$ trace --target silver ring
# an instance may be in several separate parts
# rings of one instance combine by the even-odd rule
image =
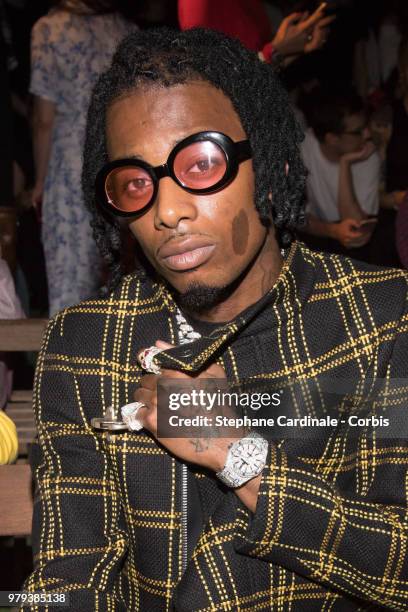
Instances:
[[[143,427],[143,425],[137,417],[136,419],[138,411],[143,407],[147,407],[144,403],[136,401],[128,404],[121,407],[121,413],[123,422],[124,422],[129,430],[134,431],[140,431]]]
[[[99,431],[124,431],[127,429],[127,425],[122,421],[120,421],[116,418],[115,413],[113,406],[109,406],[102,417],[96,417],[91,419],[91,427]]]
[[[164,350],[159,348],[155,346],[150,347],[145,349],[140,353],[138,358],[141,366],[146,371],[157,375],[161,374],[161,370],[159,365],[154,362],[154,358],[156,355]]]

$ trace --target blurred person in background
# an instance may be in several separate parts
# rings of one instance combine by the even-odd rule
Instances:
[[[307,180],[307,224],[305,231],[313,236],[304,237],[310,246],[331,252],[348,253],[356,258],[365,259],[369,258],[367,250],[360,250],[369,243],[375,224],[375,217],[378,213],[379,203],[380,170],[381,166],[380,158],[371,139],[366,116],[362,101],[354,93],[340,94],[316,91],[313,95],[313,102],[307,106],[307,122],[310,127],[301,146],[304,163],[309,172]]]
[[[375,237],[381,256],[380,260],[376,260],[375,263],[396,267],[400,267],[401,263],[397,248],[395,236],[397,229],[396,224],[397,212],[402,203],[406,201],[408,186],[408,38],[404,37],[401,41],[398,52],[398,83],[392,105],[392,109],[389,136],[385,152],[385,167],[384,188],[381,198],[380,225]]]
[[[30,92],[34,95],[33,130],[35,168],[35,183],[32,196],[33,205],[42,209],[42,234],[47,270],[50,315],[87,297],[94,295],[101,283],[101,260],[92,236],[89,214],[83,204],[81,185],[82,153],[87,111],[92,88],[100,73],[108,67],[115,49],[120,40],[136,27],[132,21],[132,7],[123,2],[115,2],[108,0],[58,0],[48,14],[36,22],[32,31]]]
[[[45,267],[38,221],[34,210],[31,205],[31,192],[34,182],[34,166],[33,162],[28,89],[29,77],[29,48],[31,28],[34,22],[46,12],[44,0],[37,0],[34,5],[27,0],[0,0],[0,71],[1,75],[0,114],[0,161],[0,204],[5,204],[7,208],[0,209],[0,216],[11,215],[17,226],[12,233],[14,237],[12,243],[17,265],[10,262],[13,275],[15,279],[17,292],[29,316],[41,315],[46,316],[48,309]],[[9,259],[7,246],[4,250],[5,257]]]
[[[321,48],[325,43],[329,34],[329,26],[336,17],[324,15],[328,3],[322,2],[311,15],[309,11],[300,11],[291,13],[282,20],[276,32],[273,34],[268,12],[260,0],[220,0],[216,2],[209,0],[178,0],[178,13],[180,28],[184,30],[196,27],[203,27],[216,30],[233,37],[237,38],[250,50],[258,51],[261,59],[279,66],[286,66],[302,54],[308,54]]]
[[[4,1],[0,0],[0,85],[1,89],[0,104],[0,206],[10,206],[13,199],[13,142],[12,119],[12,104],[9,77],[10,72],[16,68],[16,61],[11,41],[11,33],[5,9]]]
[[[0,465],[4,465],[15,461],[18,451],[18,440],[16,426],[4,410],[11,395],[13,384],[13,364],[8,363],[6,355],[0,352]],[[0,320],[20,319],[25,318],[25,314],[19,299],[16,293],[14,282],[10,269],[6,260],[2,258],[2,253],[0,247]]]
[[[359,95],[365,99],[382,89],[388,89],[393,82],[397,72],[398,56],[398,50],[402,38],[408,35],[408,3],[404,0],[390,0],[386,2],[374,3],[370,0],[362,0],[356,7],[360,13],[360,18],[363,34],[357,42],[354,51],[354,82]]]
[[[408,38],[404,38],[401,42],[399,50],[398,63],[399,79],[398,96],[393,100],[392,125],[391,133],[386,151],[386,193],[382,203],[385,208],[398,208],[399,204],[404,200],[405,194],[408,188]]]

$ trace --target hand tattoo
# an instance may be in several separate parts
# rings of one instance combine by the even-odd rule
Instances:
[[[190,444],[194,447],[195,452],[198,453],[204,452],[210,448],[211,446],[211,440],[210,438],[206,438],[202,439],[198,438],[197,439],[193,439],[189,440]]]

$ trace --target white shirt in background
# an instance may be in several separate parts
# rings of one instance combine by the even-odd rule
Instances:
[[[309,173],[307,180],[307,201],[306,212],[313,215],[322,221],[331,222],[339,221],[338,203],[339,163],[328,161],[321,151],[319,143],[310,128],[305,133],[305,139],[301,146],[301,150],[304,163]],[[362,209],[367,215],[377,215],[379,207],[379,191],[381,159],[376,151],[366,160],[352,164],[351,169],[355,194]]]

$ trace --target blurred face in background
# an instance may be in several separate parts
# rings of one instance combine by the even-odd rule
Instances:
[[[363,112],[346,116],[343,121],[343,130],[339,133],[330,133],[326,135],[326,142],[331,146],[338,156],[356,152],[362,149],[367,141],[371,139],[371,135],[366,116]]]

